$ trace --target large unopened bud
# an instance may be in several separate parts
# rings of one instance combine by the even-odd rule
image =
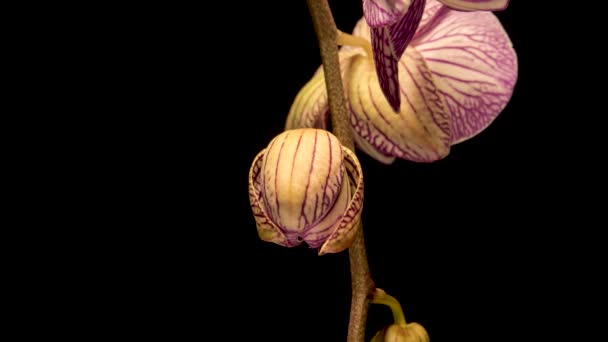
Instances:
[[[339,140],[328,131],[306,128],[285,131],[270,142],[269,146],[257,155],[250,170],[249,179],[249,190],[250,200],[260,238],[287,247],[297,246],[304,241],[312,248],[320,247],[319,254],[339,252],[351,246],[360,218],[363,199],[363,179],[361,167],[354,153],[341,145]]]

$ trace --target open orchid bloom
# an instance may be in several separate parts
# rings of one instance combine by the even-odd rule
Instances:
[[[342,146],[337,138],[327,131],[316,129],[298,129],[284,132],[273,139],[267,147],[255,157],[249,176],[249,196],[260,239],[288,247],[294,247],[304,241],[312,248],[320,247],[319,255],[339,252],[351,246],[360,218],[363,199],[363,179],[361,167],[354,153]]]
[[[377,74],[381,88],[395,112],[399,111],[401,99],[399,93],[398,62],[412,39],[421,21],[426,0],[363,0],[363,10],[365,19],[371,30],[371,41],[373,49],[373,57],[375,62]],[[509,0],[438,0],[444,5],[452,9],[463,11],[492,11],[503,10],[508,6]]]
[[[381,162],[389,164],[398,158],[419,162],[431,162],[445,157],[449,152],[450,146],[473,137],[487,127],[504,108],[510,99],[517,79],[517,57],[507,34],[496,17],[491,12],[472,12],[452,11],[436,0],[427,0],[419,28],[398,62],[399,67],[395,71],[399,81],[397,85],[401,104],[396,114],[384,95],[369,51],[370,31],[365,19],[360,20],[352,33],[369,46],[360,47],[344,46],[340,51],[340,64],[355,142],[360,149]],[[287,129],[305,127],[325,128],[328,106],[323,71],[319,70],[300,92],[292,105],[286,125]],[[453,1],[451,3],[470,3],[474,1]]]

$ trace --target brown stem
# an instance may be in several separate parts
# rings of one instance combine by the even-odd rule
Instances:
[[[314,27],[317,35],[324,72],[332,123],[333,132],[345,147],[355,151],[352,137],[350,124],[344,94],[339,63],[337,43],[338,32],[327,0],[307,0],[308,7],[311,14]],[[347,342],[363,342],[365,337],[365,331],[369,302],[369,296],[375,287],[370,274],[365,247],[362,224],[360,223],[353,243],[349,250],[352,291],[350,316]]]
[[[349,118],[345,101],[338,56],[337,40],[338,32],[330,9],[327,0],[306,0],[311,14],[314,27],[317,35],[325,78],[331,116],[332,128],[334,134],[341,141],[342,145],[354,152],[355,151],[351,133]]]
[[[366,252],[363,231],[363,225],[360,223],[353,243],[349,249],[349,254],[351,274],[351,284],[352,288],[351,305],[348,334],[347,342],[363,342],[365,337],[365,331],[368,309],[370,302],[370,296],[375,286],[370,274]]]

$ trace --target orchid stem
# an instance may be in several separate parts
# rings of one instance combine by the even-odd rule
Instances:
[[[398,300],[381,289],[376,288],[373,294],[372,298],[371,303],[376,304],[382,304],[387,306],[392,310],[393,318],[395,323],[402,327],[406,327],[407,323],[404,316],[402,308]]]
[[[314,27],[317,35],[325,78],[331,117],[331,121],[334,135],[341,141],[342,145],[354,152],[354,145],[351,134],[351,129],[346,104],[342,82],[338,56],[337,39],[338,32],[330,9],[327,0],[306,0],[311,14]]]
[[[339,34],[327,0],[306,0],[310,12],[317,37],[323,66],[331,116],[333,134],[341,141],[342,145],[355,152],[342,81],[338,55],[337,43]],[[362,224],[360,222],[356,235],[349,251],[352,293],[347,342],[363,342],[365,337],[365,330],[370,296],[374,288],[374,284],[370,274],[365,247]]]

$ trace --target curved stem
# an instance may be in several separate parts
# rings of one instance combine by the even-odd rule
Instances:
[[[318,40],[325,78],[332,123],[333,132],[345,147],[355,151],[341,77],[337,46],[338,40],[338,32],[327,0],[307,0],[308,6]],[[349,249],[352,293],[347,342],[363,342],[365,337],[365,330],[370,296],[374,288],[374,284],[370,274],[365,247],[362,224],[360,223],[353,243]]]
[[[406,327],[407,323],[404,316],[402,308],[398,300],[381,289],[376,288],[373,294],[371,302],[375,304],[382,304],[388,306],[391,310],[393,315],[394,323],[402,327]]]

